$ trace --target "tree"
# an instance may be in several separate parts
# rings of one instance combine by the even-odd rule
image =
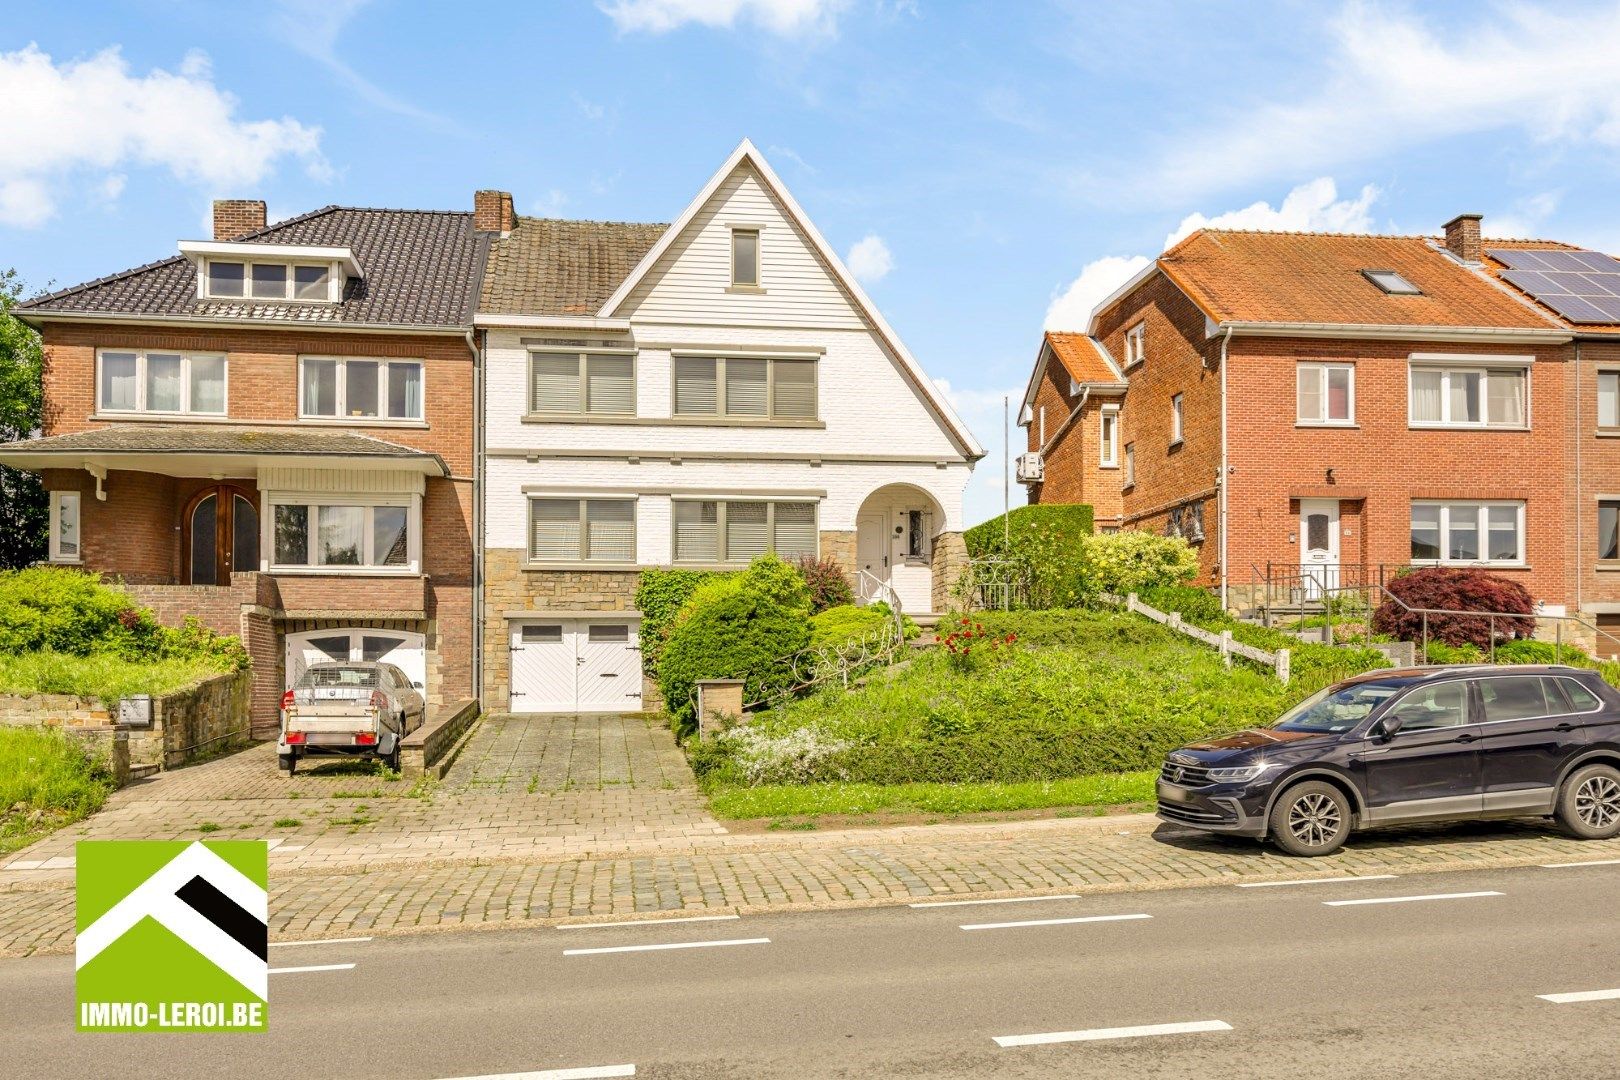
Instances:
[[[43,405],[42,373],[43,359],[39,335],[10,314],[12,308],[22,295],[24,288],[14,268],[0,272],[0,442],[27,438],[40,431]],[[49,499],[37,474],[0,465],[0,569],[22,568],[46,557]]]

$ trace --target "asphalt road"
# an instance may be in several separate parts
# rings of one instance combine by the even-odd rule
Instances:
[[[71,957],[0,960],[0,1073],[34,1077],[357,1077],[450,1078],[581,1069],[565,1076],[686,1077],[1413,1077],[1603,1077],[1620,1075],[1620,864],[1436,874],[1255,888],[1224,887],[1018,902],[793,914],[593,928],[466,932],[272,948],[271,968],[354,964],[352,968],[272,974],[269,1035],[75,1034]],[[1538,996],[1608,990],[1613,997],[1557,1003]],[[655,950],[626,947],[747,942]],[[1445,898],[1341,904],[1439,894]]]

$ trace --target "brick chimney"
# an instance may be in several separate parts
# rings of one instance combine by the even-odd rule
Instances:
[[[515,228],[516,218],[512,196],[509,192],[485,189],[476,191],[474,201],[474,230],[508,234]]]
[[[266,203],[261,200],[230,199],[213,201],[213,239],[217,241],[231,241],[264,228],[267,223]]]
[[[1482,214],[1459,214],[1444,225],[1445,246],[1451,253],[1464,262],[1476,263],[1482,260],[1481,222]]]

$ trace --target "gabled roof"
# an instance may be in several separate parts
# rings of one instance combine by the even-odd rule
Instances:
[[[579,316],[594,315],[668,229],[667,224],[579,221],[519,217],[513,231],[493,243],[477,309],[480,314]]]
[[[1100,341],[1084,334],[1070,332],[1046,331],[1020,409],[1020,415],[1032,406],[1041,382],[1051,362],[1055,359],[1073,382],[1085,386],[1125,387],[1126,381],[1117,364]]]
[[[19,303],[15,311],[22,318],[64,316],[264,323],[296,325],[456,328],[470,325],[489,238],[474,231],[471,212],[372,209],[329,206],[276,224],[242,238],[241,245],[298,245],[351,248],[365,276],[348,282],[343,301],[335,304],[198,299],[194,264],[179,255]]]

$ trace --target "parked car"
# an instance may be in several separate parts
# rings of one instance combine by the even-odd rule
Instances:
[[[372,756],[396,770],[399,766],[400,740],[423,724],[425,710],[420,686],[393,664],[376,662],[325,662],[310,665],[283,697],[278,752],[280,768],[289,776],[293,775],[299,758],[312,755]]]
[[[1427,668],[1371,672],[1327,687],[1267,726],[1187,745],[1168,755],[1157,783],[1158,816],[1167,822],[1217,833],[1269,839],[1296,856],[1321,856],[1337,851],[1356,829],[1418,822],[1524,816],[1552,817],[1576,837],[1598,839],[1620,836],[1620,694],[1592,671],[1562,666],[1531,665]]]

